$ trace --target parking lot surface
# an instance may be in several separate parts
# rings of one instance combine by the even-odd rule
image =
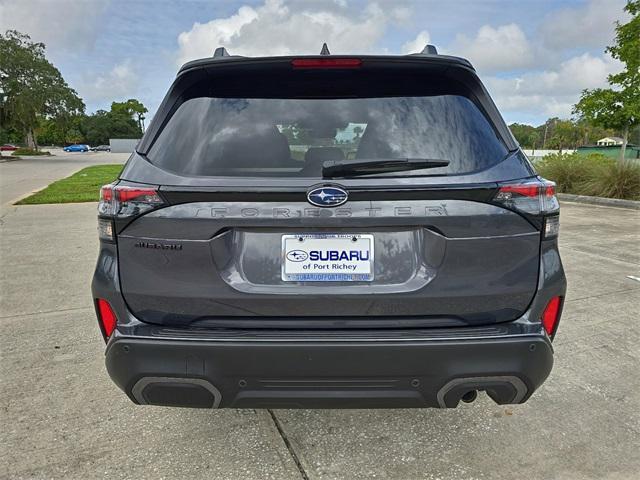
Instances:
[[[105,478],[336,479],[340,478],[455,479],[637,479],[640,465],[640,280],[640,211],[566,203],[562,205],[561,249],[569,284],[565,310],[556,341],[556,364],[548,381],[525,405],[497,406],[483,393],[475,403],[452,410],[231,410],[213,411],[134,406],[109,380],[103,364],[104,345],[97,328],[89,288],[98,246],[95,217],[97,204],[18,206],[3,205],[0,227],[0,371],[1,391],[0,478]],[[0,163],[3,190],[8,165],[17,181],[39,166],[35,163]],[[25,194],[16,187],[9,196]]]
[[[40,189],[57,179],[67,176],[83,167],[102,164],[124,163],[130,154],[123,154],[103,152],[86,152],[66,153],[59,149],[50,149],[54,156],[46,157],[26,157],[16,160],[10,158],[5,151],[0,159],[0,205],[3,205],[35,190]]]

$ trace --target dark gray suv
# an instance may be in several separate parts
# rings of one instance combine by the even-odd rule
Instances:
[[[187,63],[180,70],[150,126],[116,182],[102,188],[99,209],[100,251],[92,287],[100,328],[107,343],[106,366],[113,381],[137,404],[217,408],[454,407],[484,391],[498,404],[524,403],[549,375],[553,361],[552,341],[560,319],[566,283],[557,245],[559,213],[554,184],[540,178],[515,141],[468,60],[438,54],[430,45],[423,53],[403,56],[318,56],[251,58],[230,56],[220,48],[213,57]]]

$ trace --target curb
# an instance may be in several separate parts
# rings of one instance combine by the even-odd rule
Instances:
[[[612,207],[615,207],[631,209],[640,210],[640,201],[628,200],[609,198],[562,193],[558,193],[557,196],[560,201],[564,201],[588,204]]]

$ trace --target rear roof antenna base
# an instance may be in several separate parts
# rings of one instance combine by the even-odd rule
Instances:
[[[225,47],[219,47],[215,49],[213,56],[215,58],[223,57],[227,57],[230,56],[230,55],[226,49]]]
[[[323,43],[322,49],[321,50],[320,55],[330,55],[330,52],[328,48],[327,43]]]
[[[437,55],[439,53],[438,52],[435,46],[431,44],[427,44],[422,51],[421,54]]]

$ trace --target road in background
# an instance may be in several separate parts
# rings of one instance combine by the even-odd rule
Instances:
[[[9,159],[4,154],[0,163],[0,207],[13,202],[20,198],[45,187],[53,181],[68,176],[78,170],[87,166],[102,164],[111,164],[124,163],[131,154],[112,154],[108,152],[86,152],[66,153],[60,149],[50,149],[54,156],[23,157],[17,160]]]
[[[98,249],[95,203],[86,204],[15,206],[7,210],[0,228],[0,379],[2,387],[0,398],[0,478],[103,478],[336,479],[340,478],[461,479],[632,479],[640,469],[640,330],[638,326],[640,282],[629,277],[640,277],[640,211],[565,203],[562,207],[561,249],[570,287],[556,343],[556,364],[549,380],[525,405],[497,406],[483,393],[473,405],[462,404],[457,410],[276,410],[199,410],[134,406],[109,379],[104,367],[104,345],[97,327],[89,286]],[[73,167],[62,162],[70,174]]]

